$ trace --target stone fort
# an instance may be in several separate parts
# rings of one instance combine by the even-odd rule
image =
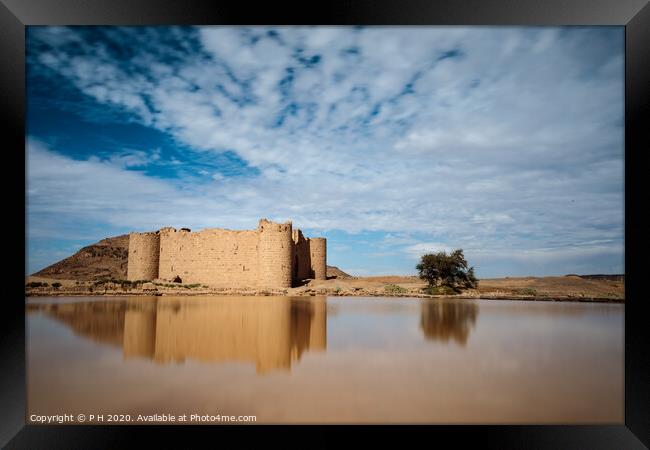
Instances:
[[[176,229],[171,227],[166,227],[154,232],[129,233],[129,243],[127,277],[130,281],[162,279],[180,281],[184,283],[200,283],[218,287],[288,288],[305,279],[326,279],[326,238],[305,238],[299,229],[292,229],[292,222],[278,223],[261,219],[256,230],[233,230],[210,228],[194,232],[187,228]]]

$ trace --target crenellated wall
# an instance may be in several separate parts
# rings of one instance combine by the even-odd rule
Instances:
[[[145,233],[130,233],[129,238],[129,249],[127,269],[127,279],[131,281],[142,280],[151,280],[159,277],[159,259],[160,237],[159,232],[147,232]]]
[[[301,280],[309,278],[325,279],[326,269],[326,259],[325,238],[306,239],[300,230],[293,230],[291,222],[277,223],[262,218],[256,230],[237,231],[221,229],[206,229],[193,233],[188,228],[177,230],[168,226],[154,233],[131,233],[129,247],[128,280],[151,280],[158,278],[172,281],[178,277],[184,283],[201,283],[219,287],[239,287],[286,288]]]

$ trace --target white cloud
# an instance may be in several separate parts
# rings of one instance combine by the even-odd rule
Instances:
[[[215,173],[209,183],[181,189],[175,184],[118,168],[141,167],[148,159],[137,152],[112,157],[113,164],[68,159],[30,142],[29,205],[35,216],[96,217],[98,221],[137,228],[174,224],[181,218],[190,227],[212,226],[249,227],[261,216],[293,220],[298,227],[349,231],[373,230],[430,235],[430,243],[411,243],[409,253],[431,248],[446,248],[453,243],[481,243],[481,248],[525,249],[555,244],[579,246],[579,242],[614,239],[610,247],[622,252],[623,214],[623,60],[621,51],[605,51],[601,40],[589,41],[583,30],[440,27],[404,28],[277,28],[277,37],[268,37],[266,28],[205,27],[198,30],[199,44],[209,57],[188,54],[175,66],[147,49],[160,43],[145,41],[130,66],[114,60],[101,44],[87,45],[72,29],[43,30],[40,38],[56,44],[76,40],[86,51],[72,56],[55,45],[39,61],[70,80],[75,86],[104,105],[122,107],[143,124],[157,128],[198,152],[233,151],[250,166],[259,169],[260,176],[231,178]],[[288,68],[293,70],[293,81],[285,96],[277,84],[289,75]],[[320,57],[319,63],[307,69],[298,59],[298,48],[302,58]],[[460,57],[439,58],[455,50]]]
[[[448,253],[454,250],[456,250],[447,244],[438,242],[424,242],[408,246],[405,248],[405,252],[413,256],[419,257],[426,253],[446,252]]]
[[[136,150],[131,150],[129,151],[112,153],[109,157],[108,160],[112,163],[124,168],[136,168],[143,167],[159,159],[159,154]]]

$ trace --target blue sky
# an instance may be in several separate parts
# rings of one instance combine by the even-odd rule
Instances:
[[[328,237],[328,262],[356,275],[412,274],[421,253],[461,248],[480,277],[624,272],[624,30],[617,27],[27,27],[27,273],[32,273],[73,253],[81,247],[108,236],[163,227],[253,229],[261,216],[277,221],[291,220],[308,235]]]

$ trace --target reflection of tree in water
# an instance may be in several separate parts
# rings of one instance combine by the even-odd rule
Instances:
[[[447,342],[452,339],[461,345],[465,345],[470,332],[470,328],[475,324],[478,313],[478,306],[473,302],[453,301],[449,302],[445,301],[424,301],[422,305],[420,325],[426,338],[432,340]]]

